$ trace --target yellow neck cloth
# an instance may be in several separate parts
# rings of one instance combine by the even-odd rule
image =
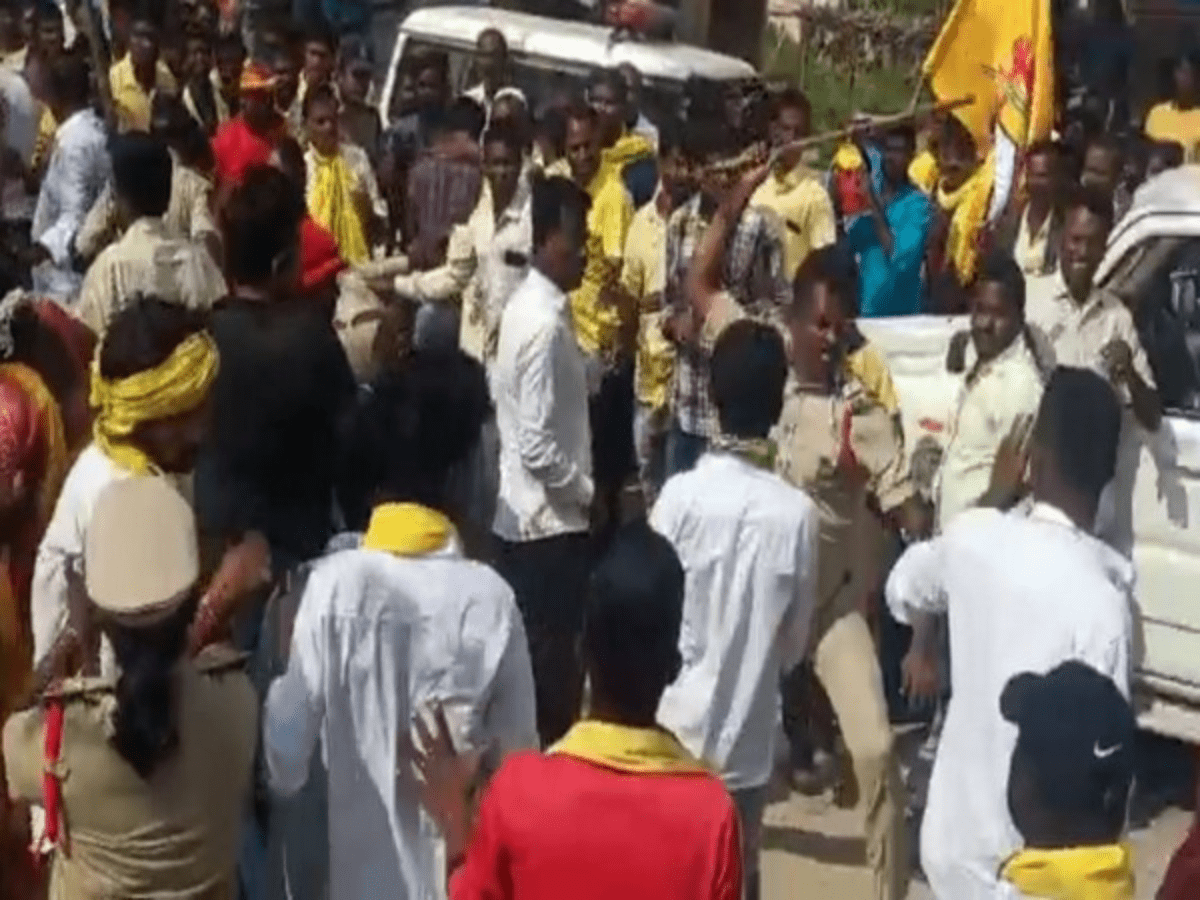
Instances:
[[[622,169],[627,165],[640,159],[653,158],[656,152],[653,144],[643,135],[635,132],[625,131],[612,146],[603,150],[601,160],[602,166],[609,166]]]
[[[401,556],[420,556],[442,549],[455,534],[455,530],[449,519],[440,512],[415,503],[384,503],[375,507],[362,543],[364,549],[377,550]]]
[[[978,259],[978,240],[985,224],[994,183],[995,171],[995,152],[989,152],[987,158],[961,186],[953,191],[948,191],[939,183],[936,193],[936,199],[941,208],[950,213],[950,222],[946,248],[946,256],[952,264],[961,284],[968,285],[974,277]]]
[[[171,355],[160,365],[125,378],[109,381],[100,375],[98,350],[92,365],[90,403],[97,413],[93,427],[93,441],[109,458],[123,468],[136,474],[154,473],[158,469],[144,452],[129,441],[138,425],[187,413],[199,407],[206,398],[219,370],[219,355],[215,344],[209,334],[201,332],[192,335],[175,348]]]
[[[341,153],[326,157],[313,149],[310,175],[313,181],[309,195],[309,210],[314,220],[331,232],[344,260],[351,265],[369,261],[370,253],[364,227],[356,202],[356,179]]]
[[[1002,877],[1028,896],[1056,900],[1134,900],[1135,885],[1130,849],[1124,844],[1113,845],[1053,850],[1028,849],[1017,853],[1002,868]]]
[[[584,720],[575,724],[567,734],[546,752],[571,756],[600,766],[632,774],[710,774],[711,770],[689,753],[667,730],[634,728],[593,720]]]

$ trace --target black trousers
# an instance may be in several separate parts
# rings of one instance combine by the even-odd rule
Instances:
[[[518,543],[500,542],[496,568],[514,590],[527,635],[535,685],[538,730],[543,746],[549,746],[565,734],[579,717],[584,676],[580,651],[584,606],[593,557],[592,541],[587,533],[577,533]]]

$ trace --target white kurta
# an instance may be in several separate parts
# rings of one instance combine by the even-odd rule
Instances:
[[[773,763],[780,675],[800,661],[805,650],[814,601],[819,513],[810,497],[774,474],[727,453],[707,453],[692,471],[668,480],[649,518],[652,527],[673,543],[687,575],[680,641],[682,672],[662,697],[658,718],[693,753],[718,767],[729,790],[756,788],[768,783]]]
[[[97,499],[110,484],[132,475],[119,467],[93,444],[83,450],[68,473],[51,518],[38,549],[32,581],[31,602],[35,665],[41,662],[68,623],[68,570],[83,574],[83,557],[88,528]],[[102,669],[112,669],[111,654],[107,652],[102,656]]]
[[[65,480],[53,513],[37,552],[31,590],[31,613],[34,648],[34,665],[40,664],[68,622],[68,571],[75,571],[82,575],[87,534],[95,504],[105,489],[114,482],[134,476],[132,472],[119,467],[94,444],[89,444],[78,456]],[[106,639],[101,643],[101,675],[114,675],[116,670],[111,648]],[[191,502],[190,476],[160,476],[168,479],[174,488]]]
[[[309,578],[295,619],[287,671],[269,689],[263,716],[263,747],[272,791],[284,796],[297,792],[307,780],[312,752],[320,738],[328,777],[331,900],[383,897],[413,900],[439,896],[445,875],[436,829],[421,811],[417,785],[411,773],[411,722],[432,702],[444,703],[458,746],[491,747],[501,754],[537,746],[533,682],[525,633],[510,587],[489,567],[464,559],[455,541],[442,550],[422,557],[402,557],[379,551],[355,549],[320,560]]]
[[[1067,660],[1080,660],[1108,676],[1128,696],[1132,625],[1133,565],[1101,541],[1073,526],[1062,511],[1037,503],[1028,511],[968,510],[957,517],[939,538],[910,547],[897,563],[887,583],[887,603],[898,620],[908,623],[913,612],[949,612],[952,694],[932,774],[921,835],[922,866],[937,900],[996,900],[998,867],[1023,844],[1007,809],[1007,781],[1017,730],[1001,716],[998,701],[1010,678],[1024,672],[1043,674]]]

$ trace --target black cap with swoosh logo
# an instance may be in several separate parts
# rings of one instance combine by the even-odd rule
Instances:
[[[1012,677],[1001,694],[1000,709],[1003,717],[1018,727],[1017,745],[1032,769],[1044,801],[1062,812],[1084,813],[1106,808],[1112,803],[1125,803],[1133,778],[1136,729],[1136,719],[1128,701],[1109,677],[1081,662],[1069,660],[1044,675],[1025,673]]]

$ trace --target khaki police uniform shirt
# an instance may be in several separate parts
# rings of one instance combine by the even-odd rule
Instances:
[[[144,781],[110,744],[114,681],[74,678],[59,691],[65,701],[63,737],[58,772],[62,783],[65,836],[54,855],[49,900],[105,900],[151,896],[165,900],[232,900],[237,896],[236,867],[241,826],[249,795],[258,728],[257,698],[236,654],[210,650],[201,662],[182,661],[177,670],[178,746]],[[26,802],[41,804],[46,711],[39,707],[12,715],[3,729],[3,747],[10,793]]]
[[[74,313],[98,336],[102,338],[113,317],[140,295],[152,296],[205,312],[229,292],[223,274],[206,247],[199,243],[173,236],[161,218],[144,217],[134,221],[119,240],[102,251],[85,274]]]
[[[865,345],[847,359],[845,380],[841,390],[832,395],[807,390],[790,378],[786,386],[783,410],[774,435],[777,446],[777,472],[813,498],[821,515],[817,580],[812,641],[819,640],[834,622],[857,607],[875,576],[877,549],[876,525],[867,507],[867,493],[874,494],[882,511],[895,510],[915,493],[907,469],[902,433],[894,408],[888,408],[893,393],[890,385],[869,384],[886,372],[875,348]],[[726,326],[747,315],[728,294],[720,295],[703,327],[702,341],[713,342]],[[839,464],[843,443],[844,415],[850,414],[849,440],[859,474],[850,476]]]

